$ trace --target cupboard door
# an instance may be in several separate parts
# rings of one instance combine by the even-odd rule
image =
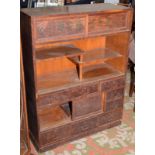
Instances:
[[[93,113],[95,114],[99,112],[102,112],[102,108],[101,95],[99,93],[96,93],[89,95],[85,97],[73,100],[72,107],[72,119],[74,120],[79,118],[84,117],[90,114],[94,114]]]

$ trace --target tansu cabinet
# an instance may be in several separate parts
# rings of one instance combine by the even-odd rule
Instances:
[[[92,5],[80,5],[57,7],[26,9],[21,9],[21,29],[23,48],[23,59],[26,83],[27,103],[29,126],[32,140],[39,151],[44,151],[65,143],[94,133],[120,124],[122,119],[123,101],[125,81],[125,75],[127,67],[128,55],[128,47],[132,21],[132,9],[127,7],[120,6],[109,4],[94,4]]]

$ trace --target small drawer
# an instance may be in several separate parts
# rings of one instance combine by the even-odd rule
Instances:
[[[124,88],[119,88],[121,89],[116,89],[109,92],[107,92],[106,97],[106,102],[113,101],[118,99],[123,98],[124,94]]]
[[[95,114],[99,112],[102,112],[102,108],[101,95],[99,93],[95,93],[78,99],[73,100],[72,107],[72,119],[74,120],[78,119],[82,117],[84,117],[90,114],[94,114],[93,113]]]
[[[123,100],[124,102],[123,97],[120,98],[112,101],[107,102],[106,105],[106,111],[110,111],[116,109],[123,108]]]
[[[86,27],[86,17],[84,16],[75,16],[73,17],[61,17],[57,18],[53,17],[45,18],[41,20],[42,19],[38,19],[35,23],[34,29],[36,41],[37,43],[40,42],[46,42],[63,40],[74,38],[81,37],[85,36],[86,31],[85,25]]]
[[[59,103],[60,104],[74,100],[76,98],[84,96],[90,94],[97,92],[98,92],[98,83],[89,83],[91,84],[82,85],[67,89],[62,90],[55,92],[45,95],[39,97],[37,102],[38,106],[42,106],[55,104]]]
[[[122,12],[124,13],[104,14],[99,14],[91,15],[89,16],[88,29],[88,33],[89,35],[96,34],[113,33],[114,31],[127,30],[128,28],[127,15],[129,14]]]
[[[106,81],[101,81],[101,91],[109,91],[114,90],[120,88],[124,88],[125,84],[125,77],[121,77],[119,78],[118,78],[114,80],[114,79]]]

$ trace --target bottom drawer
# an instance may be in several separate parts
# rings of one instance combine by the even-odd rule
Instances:
[[[65,142],[74,137],[79,137],[80,139],[80,135],[84,133],[88,133],[90,130],[94,131],[98,128],[111,122],[113,122],[121,119],[122,117],[122,109],[118,109],[113,111],[99,114],[95,116],[87,118],[80,120],[74,121],[64,125],[54,128],[52,128],[43,132],[40,132],[40,139],[39,141],[40,147],[44,147],[50,144],[52,145],[50,146],[54,146],[61,143],[61,142]]]

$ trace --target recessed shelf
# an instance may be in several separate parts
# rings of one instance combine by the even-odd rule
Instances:
[[[54,127],[59,126],[71,121],[71,113],[69,105],[69,103],[66,103],[61,106],[57,106],[44,110],[39,113],[40,125],[40,130],[42,131],[50,129],[52,127]]]
[[[84,52],[82,61],[82,63],[78,57],[76,57],[70,58],[70,60],[77,64],[92,62],[100,59],[106,60],[109,59],[122,56],[122,55],[115,51],[110,50],[112,49],[106,48],[97,48],[99,49],[95,49],[88,51],[86,51]]]
[[[38,84],[38,94],[43,94],[49,92],[54,91],[58,88],[63,88],[69,86],[67,85],[72,85],[72,84],[79,82],[79,80],[78,75],[76,70],[67,70],[59,73],[51,74],[50,74],[47,76],[42,77],[37,80],[38,81],[37,86]]]
[[[99,64],[87,66],[83,68],[83,79],[87,80],[97,78],[102,77],[102,80],[104,76],[106,76],[114,74],[119,74],[120,72],[116,70],[109,65],[105,63],[101,63],[103,64]]]
[[[46,49],[44,49],[36,51],[36,59],[37,61],[51,59],[61,57],[69,57],[67,58],[72,57],[79,56],[84,53],[84,52],[77,48],[71,45],[65,45],[67,46],[63,46],[53,47],[49,49],[44,50]]]

